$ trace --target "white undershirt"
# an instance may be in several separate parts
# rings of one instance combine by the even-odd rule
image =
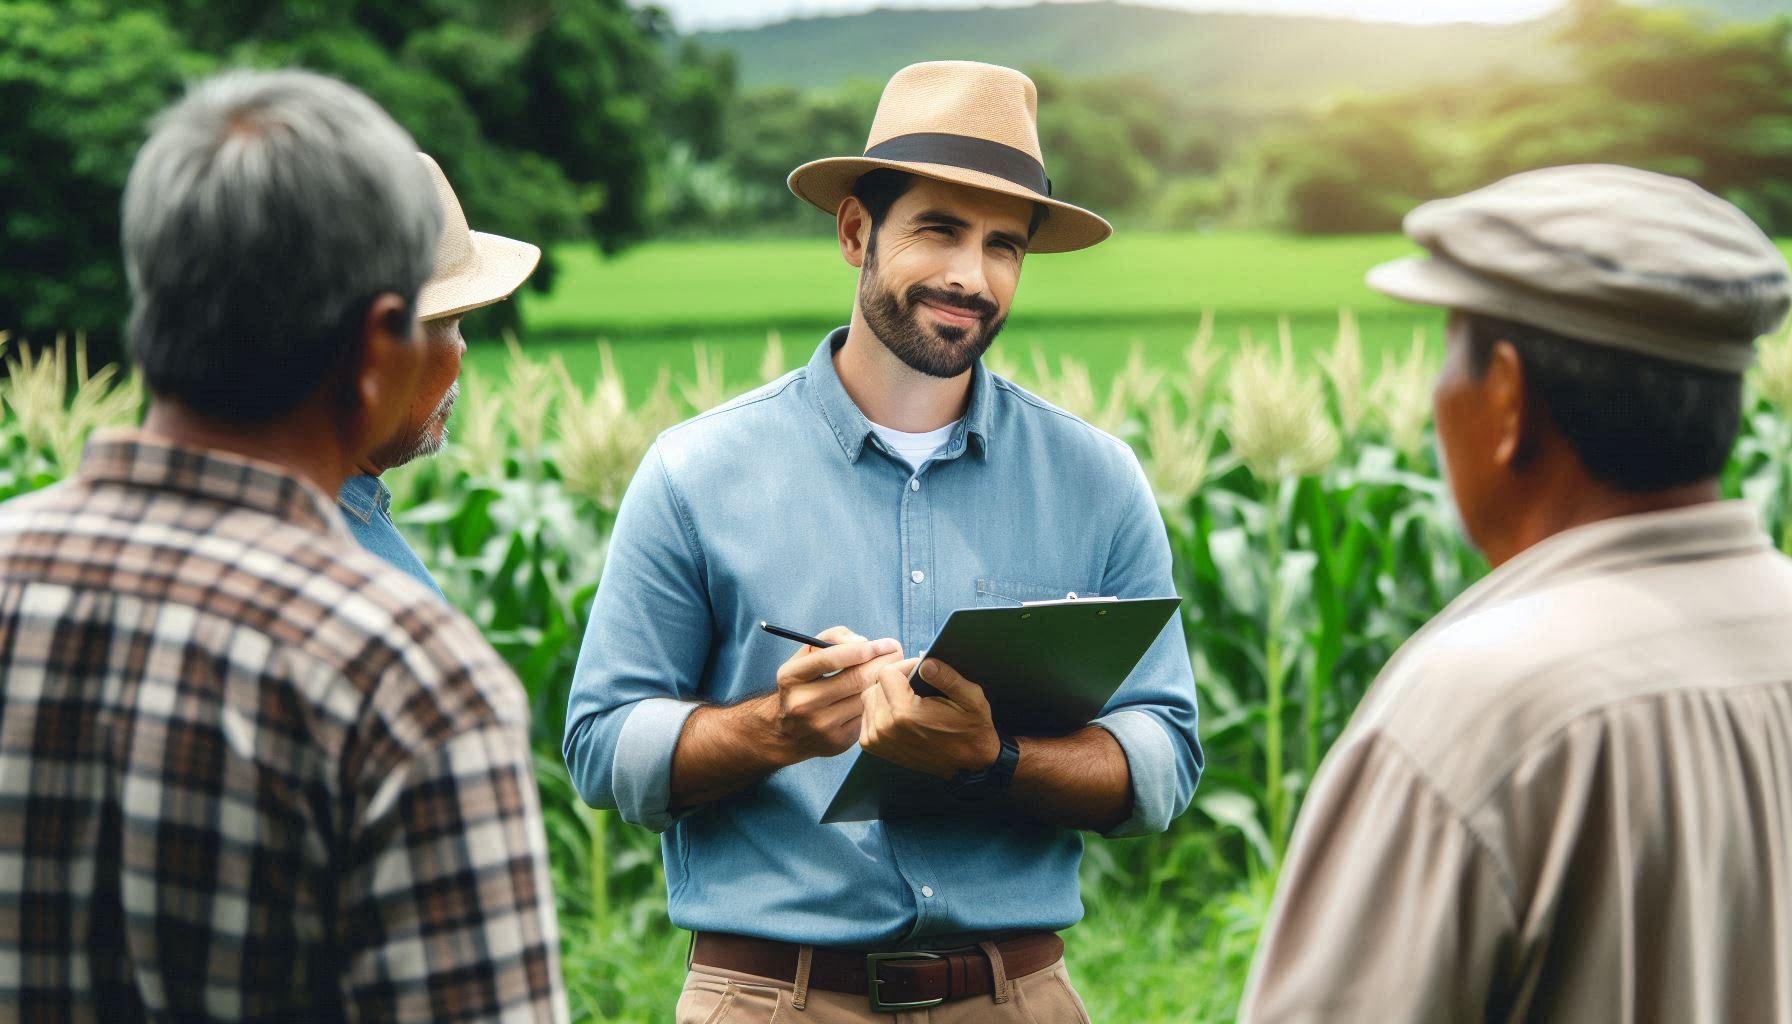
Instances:
[[[903,432],[874,423],[870,425],[880,438],[910,464],[911,468],[917,468],[944,447],[959,421],[954,421],[938,429],[920,433]]]

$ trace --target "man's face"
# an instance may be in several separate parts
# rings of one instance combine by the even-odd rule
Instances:
[[[939,378],[954,378],[970,369],[990,346],[1006,319],[1018,282],[1033,205],[1029,201],[918,177],[908,192],[897,200],[870,239],[859,283],[858,304],[868,326],[887,348],[912,369]]]
[[[447,422],[459,394],[458,377],[466,347],[459,330],[459,315],[422,322],[424,361],[415,396],[398,432],[370,458],[382,470],[402,465],[417,458],[436,454],[447,440]]]

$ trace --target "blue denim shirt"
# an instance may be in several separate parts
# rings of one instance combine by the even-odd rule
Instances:
[[[422,562],[405,541],[390,516],[391,493],[377,477],[369,475],[356,475],[345,482],[338,496],[338,504],[350,531],[365,549],[425,584],[439,596],[443,593]]]
[[[1125,444],[977,366],[967,413],[940,453],[915,471],[886,448],[844,389],[830,356],[846,337],[844,327],[828,337],[805,368],[662,434],[645,458],[623,501],[571,689],[564,753],[583,799],[661,832],[672,919],[678,926],[818,944],[923,947],[1011,929],[1061,929],[1080,920],[1080,833],[1039,824],[992,824],[952,820],[817,824],[859,749],[786,768],[733,796],[676,817],[668,810],[672,756],[686,718],[700,702],[730,703],[771,691],[777,668],[797,647],[755,628],[762,618],[811,632],[841,623],[868,637],[895,636],[909,654],[920,652],[955,608],[1078,595],[1163,596],[1174,594],[1167,534],[1137,459]],[[1189,804],[1202,767],[1190,661],[1178,617],[1172,620],[1098,720],[1123,747],[1133,777],[1134,811],[1113,835],[1159,832]]]

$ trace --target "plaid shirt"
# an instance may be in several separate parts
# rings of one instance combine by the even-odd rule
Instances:
[[[90,442],[79,477],[0,508],[0,1019],[120,1021],[199,1018],[537,1021],[566,1018],[543,827],[532,773],[526,702],[515,678],[469,623],[418,584],[357,548],[322,493],[268,465],[125,433]]]

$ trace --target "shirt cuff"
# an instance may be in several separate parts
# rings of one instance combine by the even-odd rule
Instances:
[[[1128,761],[1133,799],[1132,814],[1127,820],[1103,834],[1109,838],[1152,834],[1164,831],[1175,816],[1177,765],[1175,750],[1168,732],[1154,716],[1137,710],[1121,710],[1098,719],[1091,723],[1108,731],[1120,745]]]
[[[612,793],[622,820],[663,833],[676,819],[670,812],[670,778],[675,750],[686,721],[699,704],[666,698],[648,698],[637,702],[625,720],[619,735],[612,767]]]

